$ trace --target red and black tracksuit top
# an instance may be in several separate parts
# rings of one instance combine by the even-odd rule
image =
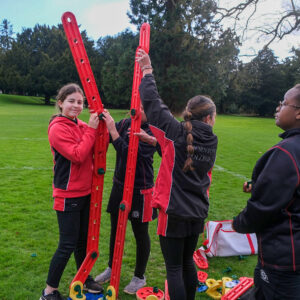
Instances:
[[[258,255],[261,265],[273,269],[288,271],[293,271],[300,270],[300,174],[300,128],[296,128],[287,131],[279,136],[284,139],[266,152],[257,162],[252,175],[252,186],[251,197],[248,201],[244,210],[234,219],[233,224],[235,230],[241,233],[256,233],[258,242]]]
[[[85,123],[78,119],[72,120],[66,117],[59,115],[53,119],[48,128],[48,136],[52,153],[53,153],[54,169],[53,189],[54,205],[54,209],[62,211],[64,210],[65,202],[65,198],[75,198],[85,196],[91,193],[93,163],[93,147],[96,135],[96,130],[90,127]]]
[[[209,189],[211,181],[211,171],[215,162],[217,146],[217,136],[212,132],[212,127],[205,123],[198,120],[191,120],[194,152],[193,157],[192,155],[194,171],[183,172],[183,167],[187,157],[186,133],[183,122],[177,121],[170,112],[159,96],[153,74],[148,74],[143,77],[139,90],[148,122],[151,124],[150,128],[160,144],[162,155],[162,159],[155,186],[153,206],[159,208],[160,212],[158,230],[159,235],[167,236],[168,216],[172,216],[179,219],[192,220],[203,220],[207,217],[209,205]]]

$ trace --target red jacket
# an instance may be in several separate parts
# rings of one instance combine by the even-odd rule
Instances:
[[[85,123],[77,118],[75,121],[63,116],[58,116],[49,124],[48,131],[48,137],[53,155],[54,165],[53,197],[68,198],[72,198],[84,196],[91,193],[93,162],[93,147],[96,135],[96,130],[90,127]]]

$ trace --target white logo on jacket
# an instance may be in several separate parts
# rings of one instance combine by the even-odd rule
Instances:
[[[269,283],[268,277],[264,270],[262,268],[260,271],[261,279],[267,283]]]

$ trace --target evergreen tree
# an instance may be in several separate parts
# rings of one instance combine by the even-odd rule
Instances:
[[[13,36],[12,38],[13,32],[13,27],[7,19],[3,19],[2,23],[0,25],[0,51],[4,51],[4,52],[10,49],[13,41]]]
[[[151,42],[150,53],[160,94],[168,106],[175,111],[180,111],[188,99],[196,94],[207,94],[213,97],[218,106],[227,91],[230,71],[237,62],[237,49],[238,41],[235,36],[230,30],[225,31],[213,20],[216,7],[215,0],[169,0],[165,1],[155,0],[130,0],[131,11],[129,15],[131,22],[139,27],[144,21],[151,24]]]

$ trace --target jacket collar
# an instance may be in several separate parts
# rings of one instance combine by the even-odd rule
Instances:
[[[294,129],[290,129],[280,134],[279,133],[279,137],[281,137],[283,139],[296,135],[300,134],[300,128],[292,128]]]

